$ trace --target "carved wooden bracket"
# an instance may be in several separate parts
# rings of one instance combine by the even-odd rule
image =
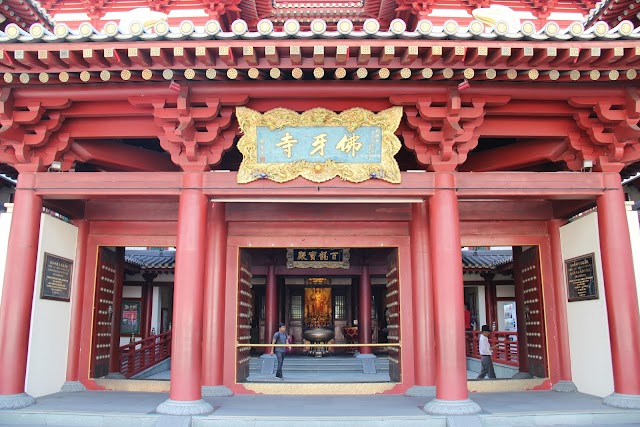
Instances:
[[[419,19],[428,19],[429,14],[431,14],[435,0],[423,0],[419,1],[411,0],[397,0],[398,7],[396,10],[396,17],[401,18],[403,12],[410,12],[410,14],[415,16]]]
[[[588,139],[570,134],[568,140],[571,146],[578,152],[584,160],[593,160],[595,169],[601,171],[620,171],[624,165],[622,159],[626,148],[637,149],[640,145],[640,96],[636,88],[627,88],[624,98],[610,98],[576,97],[569,99],[569,104],[580,109],[573,116],[578,128],[583,131]],[[580,161],[578,169],[583,166]]]
[[[67,98],[51,98],[36,100],[15,100],[11,88],[4,88],[0,93],[0,146],[2,150],[2,161],[9,164],[19,171],[37,171],[42,170],[53,162],[60,153],[68,149],[70,141],[68,134],[58,132],[64,121],[63,110],[71,106],[71,101]]]
[[[487,105],[505,105],[509,100],[509,96],[491,97],[476,97],[462,98],[458,90],[450,90],[447,100],[443,102],[434,98],[421,97],[416,100],[415,107],[405,107],[406,121],[410,129],[402,132],[405,145],[416,153],[418,160],[429,167],[433,171],[453,171],[466,160],[469,152],[477,146],[479,136],[477,130],[484,120]],[[391,101],[403,101],[399,98]]]
[[[142,97],[131,98],[130,102],[135,106],[152,107],[156,125],[162,130],[159,136],[160,143],[163,149],[170,153],[172,161],[186,171],[194,171],[199,172],[209,170],[210,166],[218,163],[221,159],[223,152],[232,147],[237,131],[237,127],[231,127],[234,111],[231,106],[227,106],[218,98],[207,98],[200,102],[192,102],[188,86],[184,86],[180,89],[177,99],[164,98],[160,99],[146,99]]]

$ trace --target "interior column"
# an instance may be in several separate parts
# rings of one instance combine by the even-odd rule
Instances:
[[[0,409],[13,409],[25,407],[35,403],[34,398],[25,393],[25,384],[30,326],[31,319],[41,214],[42,210],[42,200],[33,190],[35,178],[35,173],[20,173],[15,191],[13,211],[9,236],[0,315],[0,383]]]
[[[624,194],[621,184],[621,176],[616,173],[605,173],[604,178],[604,193],[597,200],[598,225],[609,331],[614,383],[614,393],[604,398],[604,403],[611,406],[630,408],[640,408],[640,365],[637,359],[640,352],[640,323],[633,263]]]
[[[559,220],[551,220],[547,222],[550,239],[551,258],[553,270],[554,295],[556,302],[556,320],[558,338],[557,341],[558,346],[559,374],[560,381],[552,386],[553,391],[569,392],[574,392],[578,390],[572,379],[567,312],[566,305],[567,297],[564,274],[560,234],[560,226],[564,225],[565,221]]]
[[[232,340],[225,341],[225,331],[224,304],[226,277],[226,262],[227,226],[224,203],[216,202],[210,204],[208,230],[207,261],[204,296],[203,345],[203,362],[202,395],[207,396],[230,396],[234,393],[223,385],[223,357],[225,345],[232,345]]]
[[[372,293],[371,288],[371,283],[369,270],[369,266],[363,263],[359,290],[358,335],[360,344],[371,344],[372,325],[371,316],[371,297]],[[368,358],[376,357],[372,354],[372,347],[359,347],[359,354],[355,357]]]
[[[438,250],[431,251],[435,324],[435,352],[437,372],[436,379],[436,398],[425,405],[424,411],[434,414],[470,414],[480,412],[481,408],[474,402],[468,399],[465,343],[463,275],[458,203],[456,192],[455,174],[446,172],[438,172],[435,176],[435,192],[429,203],[431,241],[437,242]]]
[[[87,241],[89,233],[89,221],[85,220],[74,221],[74,224],[77,228],[77,236],[75,258],[74,273],[71,292],[71,309],[66,378],[65,382],[61,388],[60,392],[76,392],[85,391],[86,387],[79,381],[79,371],[78,373],[82,322],[82,314],[84,290],[83,283],[86,269]]]
[[[151,334],[152,327],[151,327],[153,308],[153,282],[158,274],[154,272],[154,273],[145,272],[142,276],[145,281],[143,289],[143,299],[144,309],[143,338],[148,338]]]
[[[203,298],[204,290],[207,208],[207,198],[201,190],[203,174],[194,172],[183,173],[182,188],[179,201],[175,273],[173,321],[172,326],[172,355],[169,399],[159,405],[156,409],[158,413],[174,415],[189,415],[211,413],[214,407],[201,399]]]
[[[434,328],[432,283],[429,264],[430,260],[429,237],[427,222],[428,222],[428,209],[427,202],[417,203],[412,204],[412,214],[410,235],[411,243],[412,282],[414,324],[414,359],[415,385],[404,393],[411,396],[435,396],[436,364],[434,350]]]
[[[486,307],[487,320],[487,324],[491,330],[494,330],[494,324],[497,330],[497,291],[496,286],[493,282],[494,274],[490,273],[484,273],[479,275],[484,279],[485,285]]]
[[[277,287],[275,269],[274,263],[267,266],[267,274],[265,290],[265,323],[264,344],[271,344],[273,336],[278,329],[277,304]],[[265,347],[265,354],[273,355],[273,347]]]
[[[114,276],[115,281],[114,286],[113,313],[111,325],[109,364],[109,372],[106,378],[113,379],[125,379],[124,375],[120,373],[120,361],[119,356],[121,320],[122,316],[122,300],[124,272],[124,267],[125,247],[115,247],[116,260],[116,264]]]

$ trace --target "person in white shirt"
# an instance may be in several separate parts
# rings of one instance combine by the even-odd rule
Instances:
[[[496,378],[492,361],[491,357],[493,349],[497,347],[497,344],[493,346],[490,346],[488,338],[490,334],[490,329],[488,325],[483,325],[481,329],[481,334],[479,338],[479,352],[481,356],[482,370],[476,379],[483,379],[487,374],[489,378]]]

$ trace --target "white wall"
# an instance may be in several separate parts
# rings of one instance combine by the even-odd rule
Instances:
[[[54,255],[72,260],[75,258],[77,227],[46,214],[42,214],[36,273],[34,285],[34,296],[32,306],[32,319],[31,323],[26,378],[26,392],[35,397],[58,392],[65,381],[67,360],[71,307],[73,301],[69,302],[40,299],[40,292],[45,252]],[[8,240],[11,218],[11,207],[8,212],[0,215],[0,296],[4,277]]]
[[[40,292],[44,263],[44,254],[47,253],[72,260],[75,258],[77,234],[77,227],[46,214],[41,215],[41,226],[36,274],[34,286],[34,294],[27,369],[26,392],[35,397],[58,392],[65,381],[67,360],[70,323],[71,305],[73,301],[69,302],[41,299]]]
[[[486,297],[485,286],[478,286],[478,306],[477,304],[478,312],[478,316],[476,328],[480,329],[482,325],[486,324],[487,319],[486,308],[486,303],[485,305]]]
[[[0,214],[0,302],[1,304],[2,296],[3,284],[8,242],[9,233],[11,220],[11,213],[7,212]],[[11,207],[8,208],[11,210]]]
[[[567,307],[572,373],[575,384],[581,392],[603,397],[613,392],[613,379],[605,293],[603,283],[597,221],[597,213],[593,212],[561,228],[562,251],[564,260],[593,252],[595,253],[596,268],[599,299],[582,301],[566,302]],[[627,215],[635,269],[636,291],[640,306],[640,224],[638,220],[638,213],[630,210],[631,202],[627,202]]]
[[[515,298],[515,286],[513,285],[497,285],[496,288],[496,297],[501,298]]]
[[[603,283],[597,221],[597,215],[594,211],[564,226],[560,230],[563,260],[591,253],[595,253],[597,280],[599,299],[570,302],[565,301],[567,308],[572,373],[574,382],[580,392],[603,397],[613,392],[613,379],[605,294]],[[567,286],[566,279],[562,286]]]
[[[151,327],[155,329],[156,333],[160,333],[160,312],[161,308],[160,289],[159,287],[154,287],[153,290],[152,307],[152,312]]]

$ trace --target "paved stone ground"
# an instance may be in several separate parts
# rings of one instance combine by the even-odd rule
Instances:
[[[640,410],[623,410],[603,405],[600,398],[579,393],[560,393],[549,391],[538,391],[503,393],[471,393],[470,398],[480,405],[483,411],[479,416],[458,417],[429,416],[421,409],[430,399],[397,395],[357,395],[339,396],[323,395],[317,396],[236,395],[231,397],[205,398],[216,409],[211,415],[190,417],[163,417],[155,413],[155,407],[169,396],[164,393],[122,392],[90,392],[78,393],[59,393],[38,398],[36,405],[18,410],[0,411],[0,425],[41,426],[154,426],[228,426],[281,426],[304,427],[327,426],[337,427],[382,426],[416,427],[529,426],[549,425],[560,426],[588,425],[601,427],[618,425],[640,426]]]
[[[379,381],[389,381],[389,374],[366,374],[355,374],[351,373],[345,374],[339,374],[338,382],[371,382],[372,380]],[[287,373],[287,380],[298,382],[313,382],[317,380],[316,378],[309,380],[310,375],[308,371],[307,373]],[[274,376],[271,374],[253,374],[248,379],[252,381],[262,382],[272,380]],[[148,380],[170,380],[170,371],[168,370],[153,375],[144,379]],[[478,374],[477,372],[467,371],[467,379],[476,379]],[[333,382],[337,381],[334,379],[328,380],[325,378],[328,374],[324,372],[317,374],[317,377],[323,377],[323,381]]]

